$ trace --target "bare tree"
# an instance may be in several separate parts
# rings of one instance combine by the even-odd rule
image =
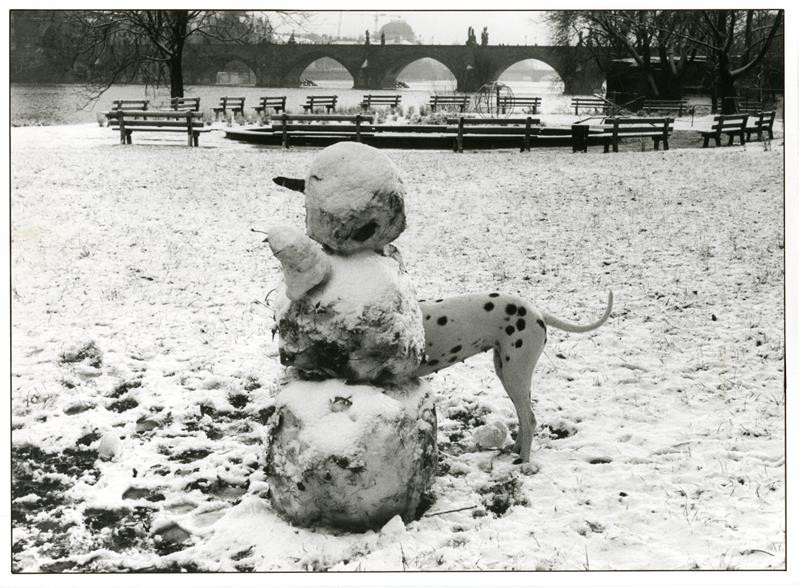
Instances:
[[[111,11],[77,11],[72,14],[72,21],[80,33],[74,59],[87,64],[87,82],[100,84],[99,95],[114,83],[138,81],[154,85],[169,84],[171,97],[179,97],[184,95],[183,70],[183,51],[190,38],[198,38],[208,42],[237,43],[265,41],[261,36],[266,31],[272,34],[271,25],[264,23],[265,15],[246,12],[187,10],[117,10]]]
[[[613,57],[628,57],[633,59],[645,81],[649,94],[659,97],[679,97],[682,93],[683,82],[690,65],[702,56],[705,60],[711,80],[712,98],[736,96],[736,81],[754,69],[764,59],[781,28],[782,11],[748,10],[692,11],[658,10],[610,11],[562,11],[549,13],[548,20],[555,42],[559,44],[573,44],[593,48],[598,59]],[[723,104],[723,112],[729,112],[734,104]]]
[[[687,11],[647,10],[630,11],[609,10],[605,11],[563,11],[553,12],[548,15],[548,21],[556,44],[577,45],[593,49],[600,66],[607,69],[609,58],[632,58],[645,83],[647,94],[656,97],[679,97],[682,92],[682,83],[689,66],[697,57],[697,48],[686,38],[693,29],[693,22]],[[654,62],[656,55],[659,60]]]
[[[722,99],[722,113],[735,112],[735,101],[730,99],[737,95],[736,81],[754,70],[764,59],[781,30],[783,11],[744,10],[701,11],[706,34],[702,38],[694,41],[709,50],[713,67],[712,74],[712,97],[715,104],[718,99]]]

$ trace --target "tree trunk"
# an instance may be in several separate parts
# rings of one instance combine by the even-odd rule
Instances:
[[[182,62],[184,45],[187,35],[189,20],[189,12],[184,10],[174,12],[173,16],[171,36],[172,51],[169,57],[168,66],[170,70],[170,85],[171,97],[184,97],[183,73]]]
[[[728,55],[724,52],[720,52],[718,58],[718,69],[716,78],[717,84],[717,94],[721,101],[721,114],[732,114],[736,113],[736,91],[735,77],[731,71]]]
[[[170,93],[171,97],[184,97],[184,89],[182,63],[182,53],[180,53],[171,57],[168,63],[170,79]]]

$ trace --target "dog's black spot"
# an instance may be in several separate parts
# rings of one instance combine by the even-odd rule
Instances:
[[[510,315],[516,314],[517,310],[517,306],[513,304],[508,304],[505,309],[506,313]]]
[[[526,323],[524,319],[518,319],[516,323],[516,328],[520,331],[524,330],[526,326]]]
[[[521,306],[519,306],[517,314],[520,316],[525,316],[526,314],[526,308]]]
[[[449,363],[454,363],[458,361],[458,357],[456,356],[452,356],[449,360],[448,364]]]
[[[484,306],[484,308],[487,312],[493,310],[494,308],[494,304],[491,302],[487,302]]]
[[[545,324],[541,319],[537,319],[537,323],[542,329],[546,330],[546,328]]]
[[[433,366],[438,365],[439,361],[435,359],[428,361],[428,365]]]
[[[306,490],[305,489],[305,487],[303,483],[299,481],[297,483],[297,488],[302,491]]]
[[[363,242],[373,236],[378,227],[378,225],[375,221],[371,221],[365,225],[361,227],[352,234],[353,239],[359,242]]]
[[[451,353],[457,353],[462,350],[462,346],[461,345],[457,345],[451,349]]]
[[[494,292],[489,294],[489,297],[494,298],[498,297],[499,295],[499,293]]]
[[[441,326],[443,326],[447,324],[448,320],[446,316],[443,316],[437,319],[437,324]]]
[[[523,343],[522,339],[518,339],[515,343],[514,346],[517,348],[521,348],[523,344]]]
[[[507,364],[510,360],[510,357],[507,355],[506,354],[505,359],[505,360]]]
[[[425,318],[425,320],[430,320],[431,316],[432,315],[426,315]]]
[[[511,335],[515,332],[515,328],[513,326],[509,325],[510,326],[507,326],[505,330],[506,334]]]
[[[443,299],[438,299],[434,301],[436,302],[434,303],[439,303],[443,302]]]

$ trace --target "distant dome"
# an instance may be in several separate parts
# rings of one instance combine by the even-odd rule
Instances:
[[[404,20],[392,20],[380,28],[377,41],[381,40],[379,35],[384,34],[387,43],[402,43],[406,42],[411,43],[415,42],[416,38],[412,28]]]

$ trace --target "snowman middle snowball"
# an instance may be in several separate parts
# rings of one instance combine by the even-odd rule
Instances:
[[[425,337],[421,313],[413,285],[399,263],[396,249],[390,243],[405,230],[404,187],[399,172],[389,158],[376,149],[357,143],[341,142],[322,150],[312,163],[305,185],[306,227],[308,236],[297,230],[280,227],[268,230],[269,246],[282,265],[285,283],[276,310],[281,364],[295,367],[304,379],[342,378],[350,382],[385,384],[397,383],[413,378],[424,356]]]

